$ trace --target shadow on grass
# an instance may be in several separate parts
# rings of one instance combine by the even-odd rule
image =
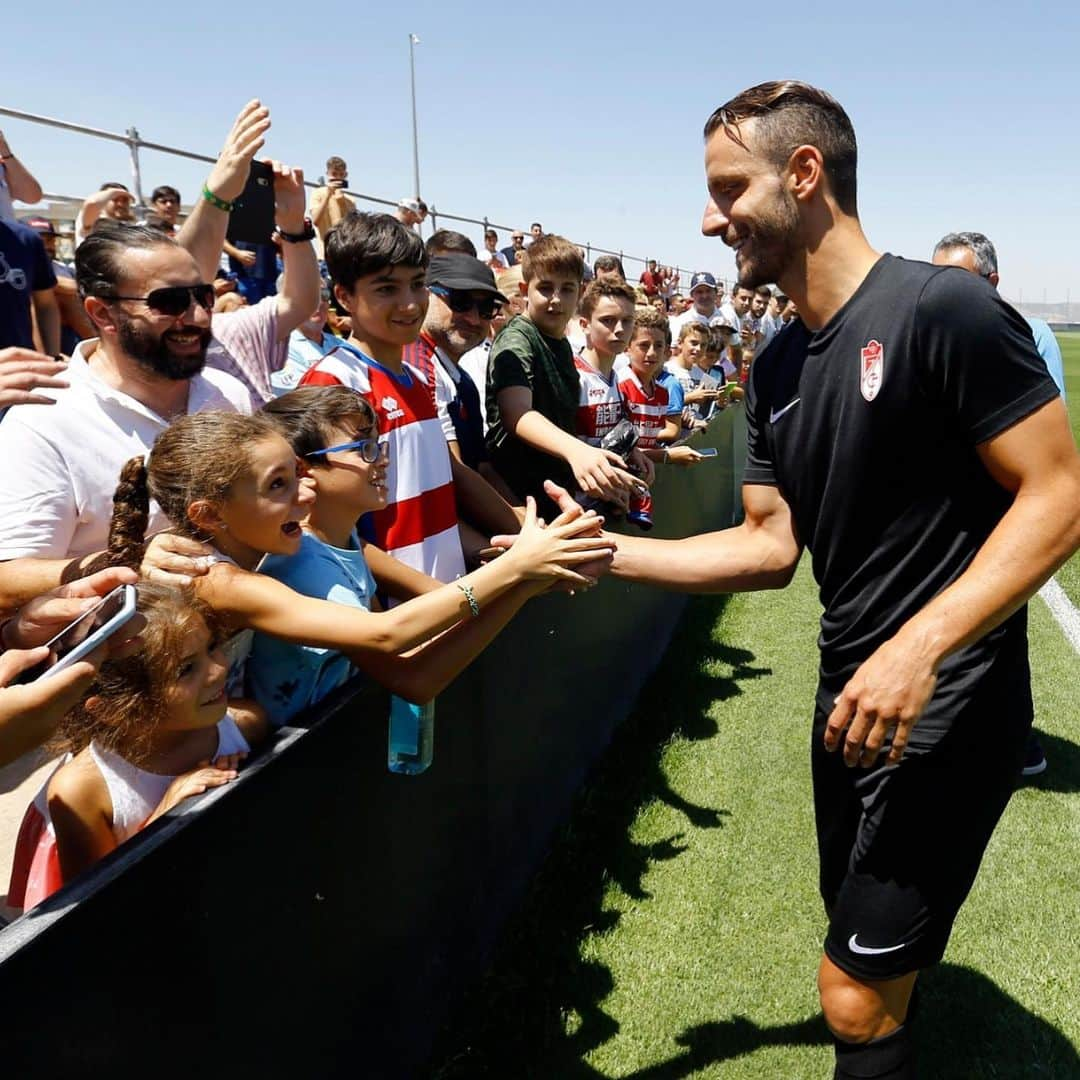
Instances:
[[[604,907],[605,891],[612,880],[631,899],[649,898],[642,881],[651,864],[677,858],[687,847],[683,831],[651,844],[633,843],[628,834],[641,806],[659,800],[684,814],[689,828],[722,828],[727,810],[692,804],[671,788],[660,765],[664,747],[673,736],[702,741],[717,733],[716,722],[707,715],[713,703],[741,694],[740,683],[771,674],[771,669],[753,666],[753,653],[712,641],[712,630],[726,602],[723,596],[691,599],[682,623],[659,666],[645,688],[631,717],[622,725],[583,793],[520,909],[504,933],[489,972],[443,1032],[436,1049],[431,1075],[446,1080],[480,1077],[571,1077],[596,1075],[580,1059],[618,1033],[618,1023],[600,1007],[614,985],[607,966],[581,959],[580,942],[591,934],[611,930],[620,914]],[[672,686],[679,686],[677,708],[670,702]]]
[[[1047,768],[1045,772],[1031,778],[1024,778],[1022,785],[1060,793],[1075,793],[1080,791],[1080,747],[1072,741],[1038,730],[1038,738],[1044,749],[1047,761]]]

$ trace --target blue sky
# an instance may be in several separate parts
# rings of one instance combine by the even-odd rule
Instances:
[[[955,228],[984,230],[998,246],[1004,292],[1012,298],[1080,301],[1080,157],[1076,137],[1079,4],[1047,3],[1030,12],[995,2],[799,5],[777,2],[744,8],[651,5],[519,7],[505,4],[298,5],[266,0],[245,5],[167,9],[109,2],[53,6],[48,29],[26,4],[5,16],[4,83],[0,104],[121,132],[134,124],[144,138],[214,154],[240,105],[257,95],[271,106],[274,124],[266,151],[318,175],[331,152],[349,160],[351,187],[387,198],[412,193],[408,32],[422,38],[416,50],[422,194],[441,209],[524,227],[533,219],[574,239],[732,276],[734,263],[721,243],[699,235],[704,194],[701,128],[712,109],[746,86],[771,78],[800,77],[833,91],[852,116],[860,144],[860,214],[875,247],[925,259],[937,237]],[[0,126],[49,191],[82,195],[105,179],[129,179],[126,148],[1,117]],[[205,174],[196,164],[148,152],[143,155],[144,186],[172,182],[190,200]]]

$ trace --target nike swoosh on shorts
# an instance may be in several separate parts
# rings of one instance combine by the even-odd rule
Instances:
[[[770,410],[769,422],[774,423],[788,411],[800,402],[801,398],[796,398],[779,410]]]
[[[878,948],[861,946],[857,942],[857,934],[853,934],[849,940],[848,945],[849,949],[853,952],[860,955],[877,955],[889,953],[896,951],[904,947],[906,943],[901,943],[893,946]]]

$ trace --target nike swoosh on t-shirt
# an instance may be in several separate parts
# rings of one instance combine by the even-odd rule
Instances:
[[[771,409],[769,419],[770,423],[774,423],[782,416],[800,402],[801,398],[796,398],[779,410]]]
[[[852,952],[861,955],[877,955],[889,953],[896,951],[904,947],[906,943],[901,943],[893,946],[880,948],[868,947],[862,946],[857,943],[857,934],[853,934],[849,940],[848,946]]]

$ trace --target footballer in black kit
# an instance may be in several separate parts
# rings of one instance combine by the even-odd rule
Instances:
[[[701,230],[732,248],[742,286],[778,284],[801,315],[752,362],[745,405],[749,437],[740,525],[675,541],[618,536],[612,570],[623,578],[697,593],[784,588],[808,548],[824,609],[811,755],[821,888],[830,923],[816,977],[823,1015],[834,1039],[836,1080],[909,1080],[916,1075],[912,996],[920,972],[940,958],[989,838],[1018,778],[1032,714],[1024,602],[1080,545],[1080,461],[1063,404],[1036,350],[1028,324],[976,275],[879,254],[863,233],[857,210],[857,146],[852,122],[834,97],[790,79],[752,86],[714,111],[704,127],[707,199]]]
[[[812,759],[822,895],[831,920],[825,950],[837,966],[863,979],[882,980],[935,963],[942,955],[954,917],[973,882],[983,851],[1017,780],[1032,713],[1024,606],[981,639],[953,653],[940,666],[933,695],[912,732],[901,764],[851,768],[823,747],[822,734],[836,697],[862,662],[963,573],[1010,505],[1012,497],[990,477],[974,449],[1058,395],[1026,323],[986,282],[972,275],[883,255],[845,305],[816,333],[795,321],[753,363],[746,402],[749,451],[744,483],[776,486],[791,509],[797,534],[810,552],[822,602],[820,682],[816,701]]]

